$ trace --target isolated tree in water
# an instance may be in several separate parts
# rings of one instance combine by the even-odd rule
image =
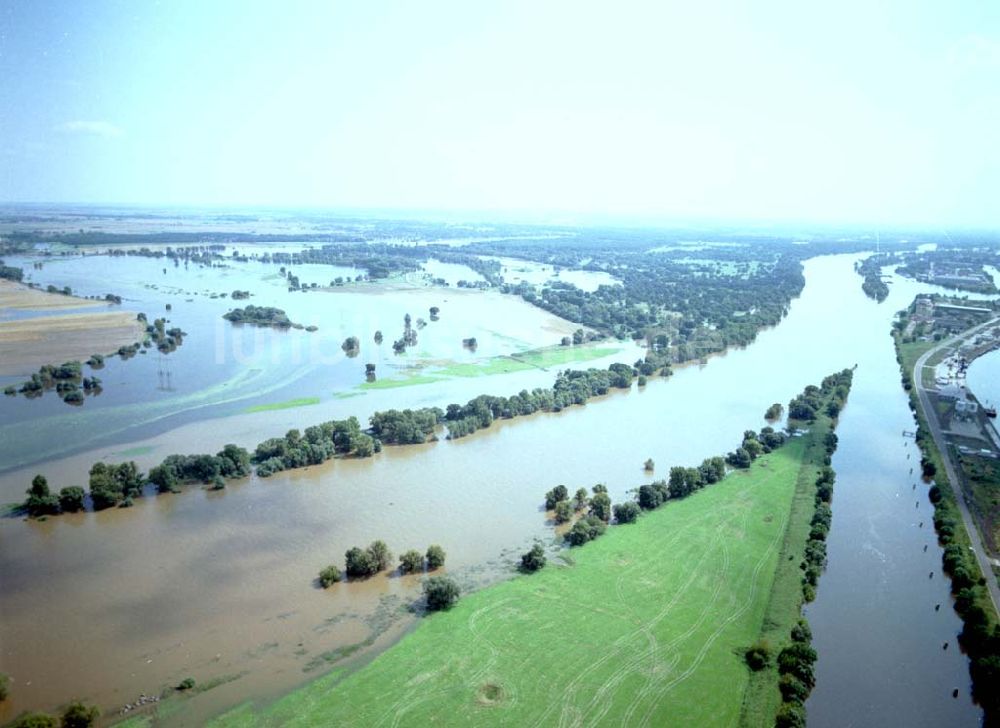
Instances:
[[[58,497],[50,493],[47,480],[43,475],[37,475],[33,478],[31,486],[26,492],[28,497],[24,504],[25,509],[33,516],[38,516],[57,513],[59,509],[59,501]]]
[[[368,548],[368,553],[376,572],[388,569],[392,560],[392,555],[384,541],[376,540]]]
[[[441,546],[435,544],[428,547],[426,554],[427,566],[429,570],[436,570],[444,565],[446,556],[445,552]]]

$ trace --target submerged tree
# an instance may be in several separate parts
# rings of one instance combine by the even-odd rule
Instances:
[[[445,552],[441,546],[435,544],[428,547],[426,554],[427,564],[429,570],[434,570],[444,566],[446,556]]]
[[[423,571],[424,565],[424,555],[418,551],[411,549],[400,555],[400,572],[405,574]]]
[[[24,508],[33,516],[43,516],[58,513],[59,509],[59,498],[51,493],[46,478],[39,474],[34,477],[30,487],[26,492],[28,497],[24,504]]]

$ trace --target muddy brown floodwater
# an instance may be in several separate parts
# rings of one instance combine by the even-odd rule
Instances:
[[[946,583],[925,577],[941,560],[928,524],[918,530],[910,492],[907,451],[899,435],[907,416],[888,334],[892,313],[925,286],[896,281],[890,301],[880,306],[865,298],[852,265],[857,256],[834,256],[806,262],[806,289],[780,325],[762,333],[754,345],[678,371],[675,376],[564,411],[513,420],[459,441],[388,449],[382,456],[363,461],[338,461],[261,480],[251,479],[216,493],[191,488],[183,494],[139,499],[134,508],[55,518],[43,523],[0,519],[0,670],[11,675],[11,699],[0,708],[0,721],[28,708],[51,709],[72,698],[88,699],[112,714],[123,704],[192,676],[202,685],[222,684],[179,703],[168,722],[191,725],[247,699],[267,700],[335,666],[337,654],[369,655],[395,640],[415,619],[405,610],[418,594],[418,579],[383,575],[322,590],[313,583],[318,570],[331,561],[342,565],[345,549],[382,538],[395,553],[439,542],[448,553],[448,571],[468,589],[509,576],[514,558],[536,538],[553,539],[541,509],[542,493],[561,482],[574,489],[604,481],[616,502],[647,478],[642,462],[653,457],[660,478],[670,467],[731,450],[745,429],[763,426],[763,411],[833,371],[858,364],[856,384],[839,430],[838,481],[830,543],[830,573],[824,577],[812,615],[820,659],[810,717],[819,725],[974,725],[980,713],[968,697],[967,661],[958,650],[941,651],[942,642],[954,639],[960,625],[949,607],[934,612],[935,602],[949,603]],[[185,451],[215,450],[229,439],[220,418],[216,435],[202,429]],[[25,470],[0,477],[0,491],[15,492],[24,488]],[[838,720],[842,706],[860,700],[851,721]],[[309,409],[303,409],[301,425],[311,424]]]

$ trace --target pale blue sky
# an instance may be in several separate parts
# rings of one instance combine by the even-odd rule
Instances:
[[[1000,2],[980,2],[669,2],[630,3],[542,2],[355,2],[56,2],[0,0],[0,200],[187,204],[247,204],[587,213],[652,218],[690,217],[1000,226]]]

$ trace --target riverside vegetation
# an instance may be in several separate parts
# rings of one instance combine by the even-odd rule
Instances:
[[[291,291],[308,291],[312,288],[300,286],[290,267],[303,264],[346,266],[365,269],[368,282],[418,271],[430,259],[471,268],[482,280],[457,282],[462,288],[489,288],[522,297],[525,301],[594,330],[594,336],[645,339],[665,364],[696,360],[730,347],[751,344],[760,330],[778,323],[804,285],[801,260],[827,252],[863,249],[867,244],[817,239],[808,246],[795,246],[791,238],[758,239],[733,246],[716,246],[705,252],[682,246],[651,250],[649,235],[600,229],[583,238],[571,229],[518,228],[517,239],[475,242],[458,248],[439,243],[416,246],[389,244],[372,239],[392,229],[392,238],[405,228],[414,239],[428,240],[429,229],[409,223],[385,221],[377,230],[359,228],[340,235],[303,235],[297,242],[321,242],[325,244],[295,252],[252,252],[253,260],[280,265]],[[507,281],[500,256],[553,267],[556,276],[566,268],[607,274],[616,282],[589,292],[557,278],[538,284]],[[257,242],[266,239],[253,234],[217,235],[207,231],[195,249],[108,249],[108,253],[172,257],[175,263],[226,264],[220,243]],[[63,233],[57,239],[65,245],[110,245],[185,241],[183,237],[105,233]],[[53,240],[51,235],[17,232],[5,244],[15,250]],[[279,314],[262,314],[261,325],[293,325]],[[456,232],[440,227],[431,240],[452,237]],[[685,239],[683,230],[661,236],[664,241]],[[230,258],[239,261],[252,259],[235,251]],[[281,242],[283,235],[267,236],[268,242]],[[244,311],[239,321],[256,320]],[[570,246],[560,237],[574,238]],[[438,278],[434,284],[448,285]]]
[[[784,708],[778,678],[809,676],[808,627],[798,621],[809,567],[803,565],[815,500],[815,483],[827,457],[825,434],[832,425],[827,403],[845,398],[851,372],[842,372],[803,394],[818,406],[809,431],[757,456],[746,468],[735,468],[714,484],[677,497],[666,486],[667,502],[645,510],[632,524],[613,527],[599,540],[548,559],[540,543],[520,559],[524,575],[466,596],[445,613],[426,620],[403,640],[355,672],[336,671],[259,710],[248,704],[220,717],[213,725],[278,724],[290,720],[338,725],[372,724],[384,720],[412,723],[493,724],[553,723],[568,718],[586,723],[767,724],[797,725],[777,716],[799,716],[804,695],[790,693]],[[743,657],[752,646],[764,644],[764,666],[753,672]],[[550,494],[556,503],[569,501],[567,488]],[[565,635],[587,635],[587,639],[567,640]],[[389,695],[384,685],[398,686]]]
[[[273,307],[248,305],[242,308],[235,308],[223,315],[223,318],[234,324],[240,324],[281,329],[304,329],[311,332],[318,330],[316,326],[306,326],[290,321],[285,311],[279,308]],[[241,293],[237,291],[233,293]]]
[[[356,418],[329,421],[300,430],[292,429],[283,437],[268,438],[257,445],[252,455],[245,449],[229,443],[217,454],[170,455],[145,477],[132,461],[116,464],[96,463],[90,471],[90,495],[95,510],[116,506],[128,506],[143,493],[145,483],[150,482],[159,493],[175,492],[183,485],[201,483],[221,490],[226,481],[246,477],[254,470],[259,477],[268,477],[280,471],[320,464],[335,457],[369,457],[382,451],[383,444],[419,444],[436,437],[435,430],[443,424],[448,428],[448,438],[462,437],[491,425],[493,421],[527,415],[540,411],[557,412],[569,406],[585,404],[591,398],[606,394],[614,388],[630,388],[634,374],[648,363],[640,360],[636,369],[620,363],[613,364],[606,370],[568,370],[559,373],[552,388],[524,390],[509,397],[480,395],[464,405],[450,404],[445,410],[435,407],[416,409],[377,411],[370,417],[370,428],[365,432]],[[31,516],[49,516],[59,512],[60,507],[47,502],[44,508],[36,508],[30,497],[21,507]],[[70,486],[71,492],[76,495],[78,486]]]
[[[884,301],[889,295],[888,285],[882,280],[881,273],[882,267],[891,263],[894,258],[889,254],[883,255],[873,255],[856,264],[856,270],[863,278],[862,289],[866,295],[880,303]]]
[[[71,361],[58,365],[44,365],[26,381],[19,386],[9,385],[4,390],[4,395],[13,396],[19,393],[30,399],[40,397],[46,392],[54,389],[67,404],[80,405],[84,403],[86,395],[98,396],[103,390],[102,380],[96,376],[83,376],[81,361]],[[185,333],[178,327],[166,328],[167,319],[157,318],[150,325],[145,313],[139,313],[136,320],[146,325],[143,340],[129,345],[123,345],[115,352],[108,354],[94,354],[85,362],[93,371],[103,368],[106,358],[118,356],[125,361],[141,350],[155,347],[161,354],[169,354],[182,344]]]
[[[933,520],[939,543],[944,547],[942,558],[944,571],[950,578],[954,609],[965,625],[958,639],[969,656],[974,698],[984,710],[986,725],[995,725],[1000,719],[1000,623],[986,588],[985,579],[973,554],[952,489],[940,486],[935,480],[938,476],[947,478],[940,453],[928,428],[926,417],[913,386],[911,373],[918,358],[932,343],[919,341],[905,335],[908,316],[914,312],[915,303],[903,315],[893,330],[897,360],[900,364],[902,385],[908,394],[910,407],[916,422],[916,441],[921,453],[921,471],[925,482],[929,483],[928,497],[935,507]]]

